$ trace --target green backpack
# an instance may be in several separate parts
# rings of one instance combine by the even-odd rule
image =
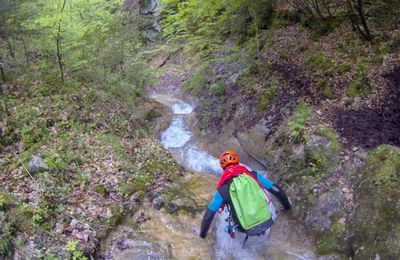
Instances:
[[[230,189],[230,195],[232,203],[237,219],[242,227],[248,235],[257,235],[263,232],[271,226],[273,222],[271,217],[271,213],[266,201],[264,192],[255,180],[246,174],[241,174],[231,180]]]

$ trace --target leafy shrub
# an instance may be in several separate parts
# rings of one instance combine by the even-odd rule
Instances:
[[[69,240],[66,245],[66,250],[70,255],[70,257],[74,260],[84,260],[88,259],[83,255],[82,249],[81,251],[78,247],[78,241],[74,240]]]
[[[53,225],[52,221],[48,221],[52,218],[53,214],[53,211],[49,205],[46,203],[42,202],[37,205],[34,211],[32,217],[32,223],[38,226],[43,227],[50,230]]]

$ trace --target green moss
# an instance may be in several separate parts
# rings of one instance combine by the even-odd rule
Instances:
[[[128,181],[120,184],[120,190],[123,195],[127,197],[131,196],[133,193],[137,193],[140,196],[144,196],[146,192],[151,180],[151,176],[147,174],[138,174],[133,177]]]
[[[361,175],[361,180],[355,190],[354,198],[357,205],[354,216],[351,222],[351,228],[354,233],[354,240],[352,240],[352,246],[357,253],[355,256],[363,259],[374,258],[378,253],[382,259],[396,259],[400,257],[400,241],[399,230],[400,216],[398,206],[398,202],[400,199],[400,189],[398,188],[400,184],[400,148],[387,145],[381,145],[369,154],[365,167]]]
[[[325,255],[337,252],[344,252],[346,246],[345,241],[346,229],[346,225],[337,223],[332,225],[330,229],[319,236],[318,237],[316,242],[317,248],[317,254],[321,255]]]
[[[197,211],[199,210],[199,209],[192,193],[187,190],[187,189],[177,185],[174,185],[167,190],[165,194],[161,196],[161,197],[164,202],[164,206],[170,213],[174,213],[178,211],[183,210],[189,213],[193,214]]]

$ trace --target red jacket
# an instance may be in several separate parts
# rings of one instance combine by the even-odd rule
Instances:
[[[226,182],[239,175],[240,174],[246,174],[256,181],[259,185],[262,189],[263,188],[262,186],[254,176],[249,172],[245,166],[235,164],[229,166],[225,169],[217,186],[217,190],[218,189]]]

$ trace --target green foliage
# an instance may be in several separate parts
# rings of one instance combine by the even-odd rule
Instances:
[[[0,209],[4,209],[3,208],[5,205],[6,200],[4,195],[2,194],[0,194]]]
[[[82,190],[84,188],[89,184],[90,180],[90,176],[87,174],[83,172],[79,171],[77,175],[77,178],[75,182],[75,185],[79,186]]]
[[[210,88],[210,93],[215,96],[222,96],[224,94],[226,86],[225,87],[225,83],[221,82],[220,82],[213,84]]]
[[[311,113],[311,108],[309,104],[302,100],[298,105],[292,118],[289,122],[288,120],[288,125],[290,132],[290,137],[295,139],[302,138],[304,137],[304,133],[306,129],[306,124],[309,117]]]
[[[85,260],[88,258],[83,255],[83,251],[78,248],[78,241],[74,240],[69,240],[66,245],[66,250],[69,254],[71,259],[74,260]]]
[[[376,46],[376,54],[373,60],[376,64],[382,64],[384,59],[385,54],[389,53],[390,47],[383,46],[382,44],[378,44],[378,46]]]
[[[53,209],[46,203],[39,203],[41,204],[37,205],[33,213],[32,218],[32,223],[36,225],[47,229],[51,229],[53,225],[52,221],[50,221],[54,212],[53,213]]]
[[[337,136],[335,132],[329,128],[325,126],[320,125],[315,128],[313,133],[315,136],[307,138],[314,138],[316,136],[320,136],[328,140],[327,144],[317,143],[313,143],[316,141],[309,140],[305,151],[306,153],[306,159],[307,169],[310,174],[310,176],[306,176],[306,179],[311,176],[315,180],[319,180],[331,174],[335,167],[338,161],[338,156],[341,149],[341,145],[337,139]]]
[[[319,92],[322,93],[323,96],[327,98],[333,98],[333,94],[331,88],[330,88],[328,83],[329,83],[327,79],[320,79],[318,82],[316,87]]]
[[[275,78],[272,79],[266,84],[263,95],[261,97],[258,106],[259,111],[262,111],[266,109],[270,103],[274,101],[275,97],[278,95],[279,89],[279,81]]]
[[[367,64],[361,60],[359,60],[358,64],[357,75],[359,79],[362,79],[366,77],[368,73],[369,68]]]
[[[197,51],[208,49],[212,49],[213,43],[219,42],[225,37],[229,35],[240,38],[248,34],[254,33],[254,29],[266,27],[272,15],[272,7],[276,2],[276,0],[265,0],[249,1],[239,0],[229,1],[225,0],[221,1],[211,0],[191,0],[183,2],[176,0],[164,0],[164,9],[162,17],[162,26],[164,30],[164,34],[171,39],[178,39],[182,37],[189,39],[189,45],[196,45],[207,42],[209,42],[201,48],[197,48]],[[250,23],[248,17],[250,14],[253,18],[254,24]]]
[[[328,18],[321,20],[315,20],[309,23],[308,25],[311,29],[311,38],[315,40],[316,40],[323,36],[327,35],[332,32],[342,24],[344,20],[344,16],[337,16],[339,17],[334,17]]]
[[[207,81],[205,76],[201,73],[198,73],[194,75],[185,82],[183,86],[183,90],[193,94],[197,96],[200,95],[203,90],[204,86],[205,85]]]
[[[338,65],[338,72],[341,76],[342,75],[346,73],[351,71],[351,65],[347,63],[342,63]]]
[[[11,256],[13,245],[13,231],[12,226],[8,223],[6,223],[1,227],[0,232],[0,257],[4,257],[6,259]],[[2,215],[0,211],[0,221],[3,216]]]
[[[367,64],[361,60],[358,63],[357,76],[357,80],[353,81],[349,87],[346,92],[347,96],[353,98],[358,95],[362,97],[365,97],[369,95],[372,89],[372,84],[371,80],[367,77],[369,68]]]
[[[352,82],[352,83],[346,92],[347,96],[353,98],[359,95],[359,96],[363,97],[367,97],[370,93],[372,89],[372,84],[369,80],[361,82],[356,80],[357,81]]]
[[[306,63],[307,64],[310,66],[313,71],[317,71],[322,70],[326,72],[328,72],[332,69],[334,65],[332,60],[327,57],[322,53],[321,52],[317,52],[317,53],[312,54],[307,58]]]

